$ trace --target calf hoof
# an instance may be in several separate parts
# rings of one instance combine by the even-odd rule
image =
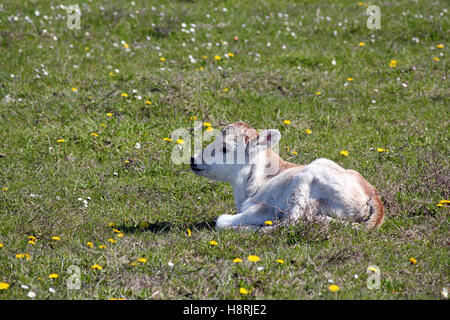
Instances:
[[[226,215],[222,215],[217,219],[215,227],[218,230],[231,227],[233,224],[232,225],[233,219],[233,217],[234,216],[225,214]]]

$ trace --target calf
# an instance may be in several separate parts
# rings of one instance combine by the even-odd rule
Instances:
[[[304,217],[328,220],[336,218],[365,224],[367,228],[372,229],[379,227],[383,221],[384,215],[383,205],[376,189],[363,178],[361,174],[353,170],[346,170],[331,160],[320,158],[307,165],[300,165],[286,162],[270,149],[280,142],[281,135],[279,131],[274,129],[259,132],[244,123],[240,122],[226,127],[214,141],[191,159],[191,169],[195,174],[219,181],[231,183],[238,213],[234,215],[220,215],[216,223],[217,229],[239,226],[263,226],[266,220],[275,222],[288,219],[294,221]]]

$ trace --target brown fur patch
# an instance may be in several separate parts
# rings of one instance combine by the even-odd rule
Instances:
[[[267,152],[267,158],[269,159],[267,163],[266,164],[266,168],[268,168],[272,165],[270,164],[278,162],[278,171],[274,174],[267,177],[268,178],[272,178],[283,172],[283,171],[291,168],[300,167],[302,168],[306,166],[304,165],[303,165],[292,163],[285,161],[274,152],[270,149],[268,149]]]
[[[382,223],[384,219],[384,207],[380,197],[376,188],[371,185],[361,174],[356,171],[352,170],[345,170],[349,173],[357,177],[359,183],[364,191],[371,201],[371,205],[376,210],[372,215],[367,223],[367,227],[370,229],[374,229],[379,227]]]
[[[225,127],[222,131],[222,135],[233,133],[238,136],[244,136],[245,142],[246,143],[251,140],[255,138],[259,135],[257,131],[255,129],[243,122],[236,122],[238,123],[231,124]]]
[[[384,207],[380,197],[379,196],[377,191],[374,187],[376,193],[374,198],[373,199],[373,206],[375,207],[376,213],[375,211],[375,216],[372,220],[372,223],[371,228],[373,228],[374,229],[379,227],[382,223],[384,219]]]

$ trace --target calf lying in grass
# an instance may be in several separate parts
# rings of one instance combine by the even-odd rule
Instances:
[[[281,137],[280,131],[274,129],[262,131],[260,134],[254,129],[244,123],[236,123],[226,127],[215,141],[191,159],[191,170],[198,175],[207,177],[217,181],[228,182],[233,188],[238,214],[232,215],[221,215],[216,222],[217,229],[241,226],[262,226],[269,220],[274,222],[285,221],[296,221],[301,218],[315,218],[326,221],[336,218],[354,222],[363,223],[370,229],[379,227],[383,221],[384,215],[383,205],[376,189],[371,185],[355,170],[346,170],[331,160],[320,158],[307,165],[300,165],[287,162],[280,158],[271,148],[277,145]]]

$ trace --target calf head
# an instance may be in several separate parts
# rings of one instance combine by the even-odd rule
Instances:
[[[278,162],[270,164],[271,158],[268,150],[279,142],[281,135],[279,131],[274,129],[266,130],[259,133],[256,130],[244,123],[240,122],[226,126],[212,143],[191,158],[191,170],[198,175],[207,177],[217,181],[227,182],[234,184],[240,179],[248,175],[251,170],[257,168],[264,170],[274,170],[274,166],[278,165]]]

